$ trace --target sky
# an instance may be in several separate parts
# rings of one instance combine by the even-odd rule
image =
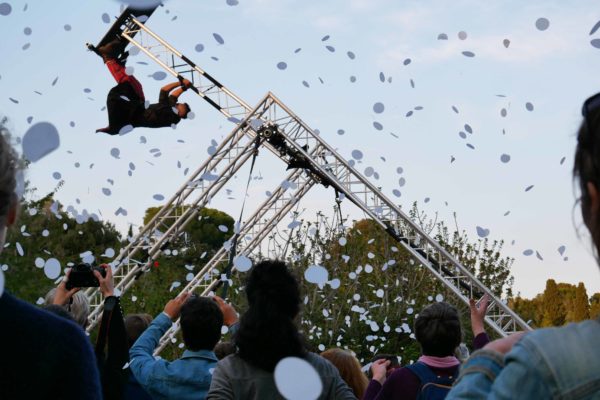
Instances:
[[[406,211],[415,202],[431,217],[466,231],[474,241],[480,232],[505,241],[503,254],[514,257],[514,290],[528,297],[543,291],[547,278],[570,283],[584,282],[590,293],[600,291],[600,276],[575,202],[577,195],[571,173],[582,102],[597,91],[600,50],[591,44],[600,32],[589,33],[600,18],[600,12],[593,1],[442,1],[342,0],[318,1],[270,0],[169,0],[146,22],[148,27],[253,106],[270,90],[350,161],[354,149],[365,155],[356,165],[360,172],[370,167],[378,174],[368,177]],[[85,49],[85,42],[98,42],[111,25],[104,20],[119,16],[121,3],[115,0],[26,2],[0,0],[0,98],[0,114],[9,118],[8,127],[19,138],[36,122],[47,121],[57,127],[61,147],[28,168],[27,177],[39,198],[59,186],[55,199],[82,212],[95,213],[124,231],[131,225],[140,227],[145,209],[161,205],[160,195],[167,199],[186,181],[185,170],[194,171],[206,158],[212,141],[218,142],[235,127],[194,93],[184,95],[197,117],[180,123],[176,129],[137,129],[123,137],[94,134],[95,129],[108,125],[104,108],[107,91],[115,84],[99,58]],[[285,165],[264,150],[259,156],[245,210],[253,210],[285,177]],[[237,217],[240,213],[248,171],[247,165],[209,205]],[[150,101],[157,98],[160,87],[168,82],[152,78],[161,69],[141,53],[128,61]],[[302,201],[299,209],[303,218],[312,220],[319,209],[333,214],[334,194],[316,186]],[[341,208],[352,220],[364,217],[362,213],[346,201]]]

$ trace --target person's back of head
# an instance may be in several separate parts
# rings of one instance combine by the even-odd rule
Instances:
[[[456,348],[461,344],[462,334],[458,311],[452,306],[444,302],[437,302],[427,307],[420,312],[415,322],[415,333],[416,339],[421,346],[423,354],[429,356],[444,357],[453,355]]]
[[[306,355],[303,340],[294,321],[300,310],[301,297],[298,282],[284,262],[273,260],[266,260],[255,265],[249,273],[245,289],[249,307],[240,320],[240,326],[235,336],[235,343],[238,349],[239,356],[247,362],[266,371],[272,372],[279,361],[288,356],[302,357]]]
[[[219,342],[215,347],[214,350],[216,357],[220,360],[236,352],[236,347],[234,343],[232,342],[227,341],[223,342]]]
[[[53,304],[51,304],[43,307],[44,310],[50,313],[58,316],[72,322],[76,322],[75,321],[73,317],[66,309],[61,306]]]
[[[180,323],[183,340],[187,348],[192,351],[207,350],[212,351],[220,339],[223,323],[223,314],[217,304],[213,299],[206,297],[199,297],[193,296],[185,302],[181,309]]]
[[[137,340],[141,335],[148,327],[152,321],[152,316],[149,314],[128,314],[124,320],[125,328],[127,336],[128,345],[129,349]]]
[[[350,352],[339,348],[332,349],[329,349],[319,355],[331,362],[338,370],[342,378],[348,385],[358,399],[362,398],[368,385],[368,380],[365,374],[362,372],[360,363]]]
[[[81,326],[85,329],[88,323],[88,318],[90,311],[90,306],[89,301],[86,295],[82,292],[76,292],[72,297],[70,303],[65,306],[66,310],[70,313],[76,323]],[[53,304],[57,289],[53,287],[47,294],[45,298],[45,303],[49,305]]]

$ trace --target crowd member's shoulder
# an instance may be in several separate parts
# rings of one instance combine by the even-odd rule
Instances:
[[[542,347],[551,346],[559,342],[569,342],[575,348],[584,346],[591,342],[600,343],[600,322],[596,320],[587,320],[577,323],[571,323],[565,326],[559,327],[554,327],[538,329],[524,336],[520,343],[527,345],[533,345],[536,347]]]
[[[550,392],[560,394],[559,398],[584,398],[575,396],[573,394],[597,393],[600,389],[600,360],[597,356],[597,350],[600,346],[600,323],[590,320],[561,327],[540,329],[527,334],[519,341],[505,357],[505,368],[509,368],[514,365],[526,369],[531,379],[542,380]]]
[[[35,307],[6,293],[0,299],[0,332],[0,341],[5,344],[0,359],[0,381],[10,381],[10,387],[26,398],[43,394],[49,398],[76,398],[86,393],[90,399],[100,398],[100,389],[95,360],[89,341],[80,327],[74,323]],[[73,384],[65,386],[65,376],[69,376]],[[31,376],[36,376],[36,385],[31,385]],[[27,357],[23,351],[27,346]],[[8,388],[3,383],[2,388]]]

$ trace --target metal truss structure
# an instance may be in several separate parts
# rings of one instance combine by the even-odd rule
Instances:
[[[113,263],[116,287],[123,294],[142,272],[147,270],[165,247],[182,233],[185,227],[253,154],[260,147],[270,150],[294,171],[286,178],[289,184],[276,188],[271,195],[239,229],[241,240],[237,242],[237,255],[249,255],[258,248],[261,242],[315,183],[334,188],[343,197],[357,206],[380,226],[462,301],[468,305],[469,299],[487,294],[491,299],[485,321],[494,331],[503,336],[518,331],[532,329],[519,316],[497,297],[451,254],[426,233],[365,177],[357,171],[329,145],[272,93],[268,93],[253,109],[232,92],[132,16],[124,28],[122,36],[175,77],[188,79],[193,83],[195,92],[237,125],[216,150],[118,256]],[[201,292],[205,296],[222,281],[214,272],[227,263],[233,240],[229,240],[212,258],[183,290]],[[102,311],[102,299],[97,289],[90,289],[86,292],[90,298],[93,310],[90,316],[89,331],[95,326]],[[176,323],[161,339],[157,354],[172,341],[180,326]],[[134,261],[134,256],[140,252],[147,255],[147,262]],[[290,186],[298,188],[293,193],[289,190]]]

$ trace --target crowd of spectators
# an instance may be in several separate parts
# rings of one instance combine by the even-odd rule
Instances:
[[[402,365],[396,355],[384,354],[376,356],[365,371],[351,350],[335,348],[316,354],[310,351],[297,324],[303,301],[297,278],[284,261],[266,260],[258,263],[249,271],[244,290],[249,305],[241,317],[232,306],[218,296],[201,297],[185,292],[168,302],[161,313],[154,318],[146,314],[124,315],[114,285],[111,266],[103,265],[105,272],[93,271],[104,299],[104,308],[94,348],[85,333],[90,307],[86,296],[78,288],[68,289],[69,272],[59,286],[48,293],[43,309],[33,306],[0,289],[0,398],[101,399],[283,399],[275,377],[277,367],[282,360],[292,357],[304,360],[317,374],[321,382],[320,399],[498,399],[521,398],[591,399],[600,397],[600,323],[592,320],[562,327],[517,333],[491,342],[483,327],[489,300],[486,295],[470,304],[473,354],[468,358],[462,345],[463,331],[457,309],[446,302],[436,302],[419,311],[413,331],[422,353],[416,362]],[[579,187],[581,211],[597,254],[600,248],[600,94],[587,99],[583,108],[584,119],[577,136],[574,175]],[[7,229],[17,221],[19,201],[15,193],[17,158],[10,144],[0,134],[0,253],[6,238]],[[160,339],[177,320],[180,326],[185,350],[180,358],[170,361],[153,356]],[[225,325],[232,334],[232,341],[221,341]]]

